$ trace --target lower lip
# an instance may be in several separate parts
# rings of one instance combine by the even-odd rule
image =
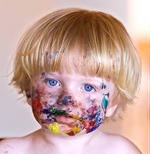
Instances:
[[[70,124],[75,122],[77,120],[75,119],[64,116],[57,116],[56,120],[57,118],[57,122]]]

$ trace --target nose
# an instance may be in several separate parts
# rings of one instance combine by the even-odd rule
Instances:
[[[59,100],[58,101],[59,106],[60,105],[64,105],[71,104],[73,103],[72,96],[66,95],[65,96],[61,96]]]
[[[64,96],[63,100],[67,102],[71,102],[71,96]]]
[[[71,104],[69,105],[74,104],[74,99],[75,91],[74,84],[70,83],[68,84],[66,83],[62,86],[64,86],[62,92],[59,94],[61,94],[59,98],[59,102],[61,102],[58,104],[65,104],[63,105]]]

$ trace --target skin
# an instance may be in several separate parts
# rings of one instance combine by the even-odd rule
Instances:
[[[51,73],[43,73],[39,75],[35,75],[32,79],[31,84],[31,102],[34,115],[37,120],[41,125],[44,129],[48,129],[56,134],[66,134],[70,136],[73,136],[79,133],[89,133],[93,131],[99,127],[105,117],[105,115],[109,99],[110,91],[110,86],[113,85],[108,82],[104,81],[100,78],[83,76],[76,73],[71,74],[65,73],[58,73],[55,72]]]
[[[58,136],[58,134],[51,133],[44,131],[41,129],[27,136],[19,138],[16,138],[6,139],[0,142],[0,153],[3,154],[41,154],[41,152],[44,154],[51,154],[55,153],[62,154],[70,154],[70,153],[74,154],[78,153],[79,154],[93,154],[91,153],[100,154],[110,154],[110,151],[114,153],[115,154],[126,154],[130,153],[135,154],[141,154],[141,153],[136,147],[136,146],[127,139],[121,136],[117,135],[103,133],[97,130],[96,130],[91,133],[85,135],[73,136],[75,137],[61,136],[63,135]]]
[[[93,154],[110,154],[110,152],[116,154],[125,154],[129,153],[136,154],[142,153],[136,148],[136,146],[127,139],[122,136],[104,133],[98,129],[101,123],[98,123],[98,127],[93,126],[94,130],[89,132],[91,129],[88,122],[84,118],[90,113],[100,113],[99,116],[102,120],[106,117],[110,117],[114,112],[117,106],[117,104],[113,101],[115,89],[113,82],[111,80],[107,81],[101,78],[94,76],[83,76],[77,73],[75,67],[78,63],[74,61],[73,62],[70,67],[74,70],[70,75],[65,71],[48,73],[44,72],[43,73],[34,75],[31,80],[31,89],[27,93],[27,101],[31,106],[33,110],[34,115],[36,119],[41,125],[41,129],[34,132],[26,136],[18,138],[14,138],[6,139],[0,142],[0,153],[3,154],[51,154],[55,153],[60,154]],[[61,133],[56,133],[53,129],[49,129],[49,125],[54,123],[51,120],[53,117],[59,125],[59,131]],[[60,82],[55,86],[50,86],[50,79],[54,79]],[[90,92],[85,90],[84,85],[89,84],[94,88]],[[81,130],[77,132],[72,131],[72,125],[69,124],[75,125]],[[74,47],[74,53],[78,53],[79,49]],[[96,119],[94,114],[92,121]],[[103,88],[103,84],[106,86],[106,88]],[[60,127],[63,122],[63,127],[64,128]],[[73,59],[77,59],[74,56]],[[85,120],[87,123],[84,124]]]

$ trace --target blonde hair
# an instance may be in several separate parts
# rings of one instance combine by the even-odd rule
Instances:
[[[23,93],[27,90],[29,90],[30,83],[30,79],[34,74],[44,72],[59,71],[64,68],[69,72],[71,71],[71,68],[69,67],[70,59],[69,57],[74,54],[72,50],[76,45],[80,46],[80,50],[77,55],[85,62],[82,67],[78,68],[79,73],[86,75],[87,71],[90,75],[111,79],[114,83],[118,92],[118,97],[117,101],[120,101],[120,105],[116,114],[120,109],[124,109],[127,103],[132,101],[134,99],[136,91],[140,82],[141,75],[140,60],[139,56],[127,32],[122,23],[112,16],[103,12],[86,10],[77,8],[71,8],[69,9],[64,9],[53,12],[47,15],[39,20],[25,32],[18,45],[16,55],[14,67],[14,74],[12,82],[20,91],[18,92]]]

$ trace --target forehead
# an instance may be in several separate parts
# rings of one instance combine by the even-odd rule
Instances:
[[[74,73],[74,72],[78,73],[82,75],[95,75],[94,76],[96,75],[92,73],[92,74],[90,72],[94,66],[94,59],[93,59],[91,54],[90,51],[87,51],[79,46],[79,44],[68,49],[66,49],[62,51],[61,50],[52,52],[46,52],[48,53],[44,56],[46,57],[43,64],[44,64],[44,70],[47,72],[66,72],[70,74]],[[95,61],[96,63],[96,60]]]
[[[66,55],[67,56],[63,56],[63,58],[61,60],[60,70],[58,71],[62,72],[61,71],[70,73],[74,73],[74,72],[78,73],[82,75],[85,75],[89,73],[89,69],[87,69],[88,67],[88,62],[90,62],[89,55],[90,53],[87,51],[85,51],[78,46],[74,46],[76,47],[69,49],[69,50]]]
[[[71,74],[75,72],[81,75],[88,76],[94,76],[103,78],[107,79],[111,79],[111,73],[112,69],[110,69],[112,64],[110,59],[109,56],[106,55],[102,53],[103,54],[98,54],[101,52],[94,50],[86,49],[88,48],[84,47],[80,46],[78,42],[78,44],[73,43],[75,44],[63,50],[61,49],[52,51],[47,49],[43,52],[42,58],[41,59],[40,57],[38,62],[36,58],[35,61],[34,67],[33,69],[34,73],[32,73],[33,75],[37,73],[48,72],[57,72],[61,73],[66,72],[69,74]],[[33,65],[34,64],[31,64],[31,69]]]

